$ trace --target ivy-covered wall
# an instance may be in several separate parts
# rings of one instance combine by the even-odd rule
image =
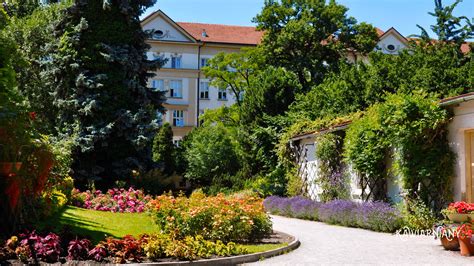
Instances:
[[[411,199],[420,199],[428,206],[434,210],[439,210],[452,199],[451,186],[453,175],[454,155],[449,146],[447,135],[447,127],[451,114],[445,109],[440,107],[436,99],[420,93],[412,94],[395,94],[387,96],[386,102],[376,104],[367,109],[363,115],[352,116],[352,121],[345,133],[341,131],[318,135],[315,139],[318,164],[317,183],[321,191],[319,194],[322,201],[338,198],[347,198],[350,193],[348,174],[349,170],[348,165],[356,172],[358,186],[363,188],[361,198],[365,200],[376,200],[393,201],[394,195],[387,195],[388,190],[397,191],[394,177],[398,177],[398,181],[402,191],[402,196]]]

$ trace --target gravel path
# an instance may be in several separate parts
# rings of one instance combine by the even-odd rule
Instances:
[[[347,264],[371,264],[384,265],[388,264],[405,265],[474,265],[474,257],[461,257],[458,252],[445,251],[440,244],[439,240],[435,240],[430,236],[404,236],[374,232],[366,230],[329,225],[322,223],[282,217],[278,216],[272,216],[275,230],[285,232],[295,236],[300,240],[301,246],[290,253],[255,263],[257,265],[311,265],[330,264],[334,265]]]

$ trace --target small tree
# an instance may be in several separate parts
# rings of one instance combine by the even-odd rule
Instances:
[[[175,170],[175,147],[172,141],[173,134],[172,129],[169,123],[165,123],[158,131],[154,138],[153,143],[153,161],[162,164],[163,172],[168,175],[172,175]]]
[[[231,138],[230,138],[226,128],[218,124],[199,128],[194,131],[190,145],[186,152],[185,157],[188,163],[188,167],[185,176],[187,179],[191,180],[200,185],[209,185],[225,175],[235,175],[240,167],[240,161]]]

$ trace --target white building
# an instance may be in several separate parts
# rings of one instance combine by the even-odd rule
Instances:
[[[263,33],[258,31],[254,27],[232,26],[226,25],[180,22],[175,22],[159,9],[142,20],[142,26],[144,30],[150,30],[154,32],[153,38],[147,41],[152,47],[148,54],[149,58],[160,57],[168,59],[166,65],[158,71],[156,77],[150,80],[150,86],[166,92],[167,100],[164,106],[167,110],[163,117],[163,122],[168,122],[172,125],[175,141],[179,141],[184,136],[194,127],[198,125],[198,116],[208,109],[214,109],[224,105],[229,106],[235,103],[236,96],[224,88],[216,88],[209,85],[209,79],[203,76],[200,69],[211,58],[219,52],[238,53],[241,48],[255,46],[260,43]],[[385,32],[377,28],[380,40],[377,46],[380,51],[391,54],[396,53],[407,46],[407,40],[392,27]],[[352,55],[348,54],[348,59],[351,60]]]

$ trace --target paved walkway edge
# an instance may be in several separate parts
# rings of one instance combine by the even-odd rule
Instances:
[[[272,250],[250,254],[230,257],[219,258],[211,259],[207,259],[192,261],[169,262],[153,263],[144,263],[147,265],[159,265],[163,266],[184,265],[234,265],[246,263],[256,262],[266,258],[268,258],[284,254],[296,249],[300,246],[300,241],[295,237],[282,232],[274,231],[280,234],[288,235],[291,239],[291,241],[287,246]],[[139,265],[144,265],[143,263]]]

